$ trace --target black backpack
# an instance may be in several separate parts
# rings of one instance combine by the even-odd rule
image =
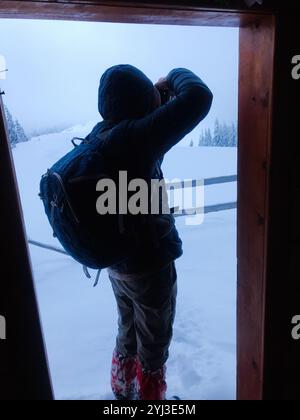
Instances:
[[[45,211],[54,233],[67,253],[84,266],[99,270],[121,262],[128,258],[134,249],[131,230],[126,228],[126,216],[114,214],[99,215],[96,211],[96,202],[97,198],[96,183],[103,178],[114,179],[114,175],[102,153],[101,146],[105,140],[108,132],[96,135],[96,139],[89,141],[89,136],[78,145],[74,142],[79,138],[72,139],[75,148],[53,165],[42,178],[40,184],[40,197],[44,204]]]

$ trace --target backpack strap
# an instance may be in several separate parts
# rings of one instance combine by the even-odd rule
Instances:
[[[85,138],[75,137],[71,139],[71,142],[75,148],[79,146],[81,144],[87,144],[90,142]],[[78,144],[76,143],[76,141],[80,141],[82,143]]]
[[[100,277],[102,270],[103,269],[99,269],[97,273],[93,287],[96,287],[98,285]],[[84,273],[88,279],[91,279],[91,276],[89,272],[87,267],[85,266],[83,266],[83,269]]]

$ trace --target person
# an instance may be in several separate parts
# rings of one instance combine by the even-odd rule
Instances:
[[[111,376],[111,386],[116,399],[166,400],[166,362],[168,358],[176,307],[177,285],[177,276],[175,262],[182,254],[182,242],[176,229],[174,215],[160,214],[144,216],[135,226],[135,235],[138,245],[134,254],[123,261],[108,268],[109,277],[116,300],[118,312],[118,333],[112,359]],[[209,112],[213,96],[210,90],[198,76],[186,68],[175,68],[155,84],[140,70],[130,64],[119,64],[107,69],[101,77],[98,98],[98,108],[103,120],[93,130],[90,136],[94,137],[107,132],[107,136],[102,146],[107,160],[115,171],[127,171],[131,178],[141,178],[149,183],[154,179],[163,180],[161,164],[165,154],[199,124]]]

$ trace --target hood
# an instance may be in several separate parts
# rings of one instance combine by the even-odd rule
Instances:
[[[98,95],[98,110],[104,120],[109,120],[115,122],[127,119],[136,119],[141,118],[154,110],[155,104],[154,86],[151,80],[141,71],[132,65],[126,64],[120,64],[107,69],[101,77]]]

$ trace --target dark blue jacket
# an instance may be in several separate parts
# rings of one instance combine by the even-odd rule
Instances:
[[[90,140],[102,133],[107,132],[106,140],[102,144],[101,149],[112,168],[119,171],[127,170],[130,178],[142,178],[148,181],[152,178],[162,179],[161,163],[164,156],[171,148],[179,142],[203,120],[210,110],[213,96],[209,89],[198,76],[188,69],[182,68],[173,69],[167,76],[168,83],[175,94],[175,98],[160,107],[153,110],[153,84],[144,74],[134,67],[129,65],[119,65],[109,69],[101,78],[99,92],[99,110],[105,120],[97,124],[89,136]],[[153,219],[149,225],[154,225],[154,230],[140,228],[140,245],[136,254],[125,262],[111,268],[122,273],[133,273],[149,271],[163,266],[182,255],[182,244],[177,231],[173,215],[145,216]]]

